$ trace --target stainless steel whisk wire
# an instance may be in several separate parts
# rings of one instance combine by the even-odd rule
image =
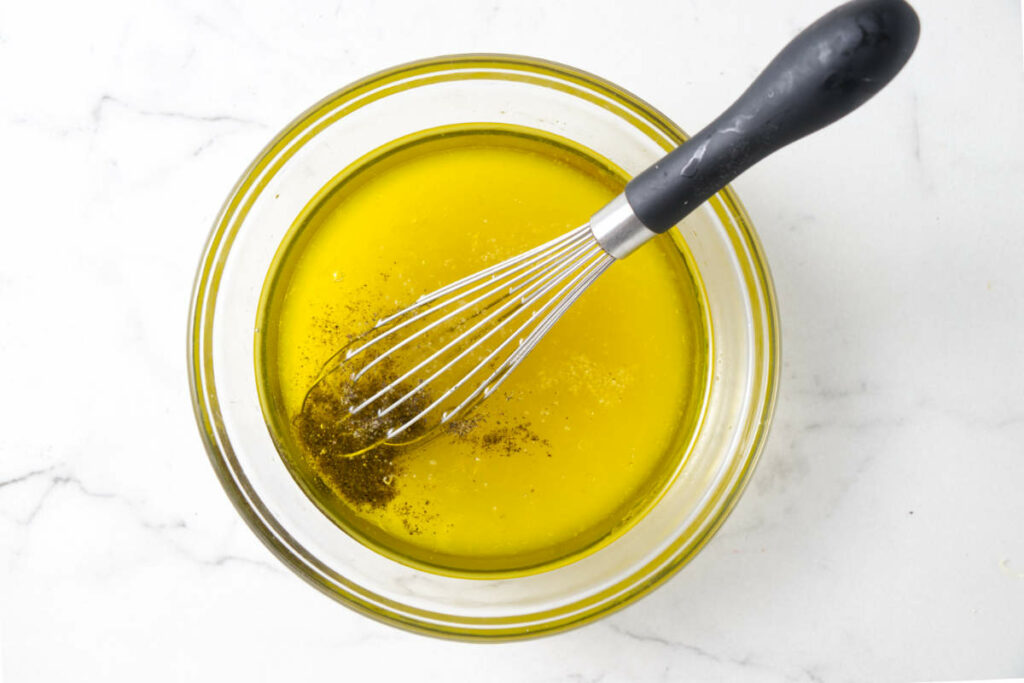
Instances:
[[[431,384],[527,310],[531,312],[524,321],[481,360],[413,417],[387,431],[387,438],[394,438],[427,416],[487,366],[514,341],[519,342],[508,356],[455,407],[442,413],[440,424],[444,424],[465,410],[475,400],[490,396],[557,322],[569,307],[615,260],[594,238],[588,224],[545,243],[420,297],[415,303],[378,321],[373,330],[394,324],[377,336],[348,350],[344,359],[349,360],[414,324],[460,302],[458,306],[413,332],[375,357],[353,374],[352,380],[357,381],[373,367],[460,314],[493,297],[503,294],[512,297],[489,310],[486,315],[357,405],[349,409],[355,415],[388,394],[428,365],[458,351],[439,368],[402,395],[377,411],[377,416],[385,416]],[[484,328],[485,333],[460,350],[459,345]],[[529,308],[560,285],[560,289],[535,309]]]

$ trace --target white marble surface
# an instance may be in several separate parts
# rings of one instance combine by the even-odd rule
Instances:
[[[328,600],[282,568],[245,527],[216,482],[193,423],[184,360],[186,313],[195,264],[220,203],[246,165],[273,133],[311,102],[354,79],[389,65],[441,53],[496,50],[548,57],[604,75],[648,99],[692,132],[728,103],[787,38],[831,4],[817,0],[693,0],[613,2],[237,2],[10,2],[0,5],[0,632],[0,677],[10,681],[260,680],[595,681],[903,681],[1024,676],[1024,134],[1024,82],[1019,5],[1013,0],[918,0],[924,30],[918,54],[889,90],[848,120],[763,164],[735,183],[762,237],[774,273],[782,313],[784,368],[776,422],[754,482],[721,532],[692,564],[652,596],[592,626],[535,642],[488,646],[441,642],[377,625]]]

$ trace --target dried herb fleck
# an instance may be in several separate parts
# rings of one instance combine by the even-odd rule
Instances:
[[[352,414],[351,409],[370,397],[376,387],[389,383],[393,377],[386,365],[380,368],[370,382],[354,383],[346,368],[326,372],[308,392],[293,423],[299,440],[312,464],[329,485],[354,504],[376,508],[385,507],[397,494],[395,479],[402,471],[399,460],[405,448],[383,444],[389,430],[402,424],[416,415],[429,403],[430,397],[424,391],[416,395],[383,418],[372,408]],[[407,392],[410,387],[401,384],[391,391],[396,398]],[[419,435],[413,426],[407,433],[412,439]]]
[[[420,413],[433,399],[427,390],[420,391],[381,418],[372,405],[354,414],[350,411],[396,378],[396,371],[387,361],[375,365],[369,375],[354,383],[351,369],[340,362],[334,365],[330,361],[305,397],[299,413],[292,418],[295,432],[310,465],[328,487],[355,506],[383,510],[400,494],[404,459],[416,445],[396,445],[384,443],[388,430],[403,424]],[[508,457],[524,451],[529,444],[550,445],[532,430],[529,422],[505,424],[500,416],[495,422],[473,413],[445,425],[445,432],[459,441],[472,444],[479,452]],[[352,342],[352,335],[343,335],[336,313],[332,308],[316,321],[323,340]],[[409,534],[423,533],[421,524],[437,516],[424,511],[414,515],[409,503],[401,503],[394,511],[400,515]],[[358,317],[372,320],[381,317],[371,313],[374,305],[349,302],[345,307]],[[409,392],[413,385],[403,383],[378,400],[378,405],[385,405]],[[424,435],[426,428],[419,424],[404,432],[402,440],[408,442]]]

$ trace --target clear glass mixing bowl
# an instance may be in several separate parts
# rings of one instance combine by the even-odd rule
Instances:
[[[678,476],[652,510],[612,543],[564,567],[519,578],[471,579],[440,576],[397,563],[373,551],[340,530],[302,493],[275,450],[259,404],[254,367],[254,327],[261,288],[278,245],[308,200],[340,170],[364,154],[396,138],[436,126],[472,122],[501,122],[546,130],[585,145],[633,175],[685,140],[684,132],[649,104],[605,80],[563,65],[518,56],[464,55],[437,58],[400,66],[369,77],[332,94],[299,116],[263,150],[236,185],[217,219],[198,270],[190,315],[189,348],[190,379],[195,412],[214,469],[236,508],[259,538],[292,570],[325,593],[356,610],[390,624],[438,636],[482,640],[512,639],[541,635],[585,623],[629,603],[660,584],[692,558],[720,526],[748,481],[767,432],[776,394],[779,346],[777,315],[770,276],[751,224],[734,193],[726,188],[670,232],[672,239],[685,241],[703,280],[711,326],[711,370],[705,415]]]

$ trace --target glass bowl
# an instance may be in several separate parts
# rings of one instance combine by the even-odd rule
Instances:
[[[723,190],[668,234],[689,249],[704,285],[709,324],[711,363],[704,417],[687,450],[681,471],[651,510],[611,543],[568,565],[524,577],[491,579],[456,578],[420,571],[382,556],[341,531],[307,497],[293,479],[275,449],[259,403],[254,365],[254,328],[262,284],[280,242],[309,199],[347,164],[388,142],[420,130],[457,123],[498,122],[543,129],[585,145],[633,175],[685,140],[684,132],[649,104],[603,79],[563,65],[518,56],[459,55],[411,63],[373,75],[332,94],[299,116],[260,153],[231,193],[215,223],[198,270],[190,315],[189,346],[190,383],[195,412],[213,467],[232,502],[253,531],[283,563],[321,591],[359,612],[396,626],[438,636],[477,640],[503,640],[541,635],[579,625],[621,607],[656,587],[691,559],[721,525],[748,481],[766,435],[776,395],[779,346],[776,306],[770,276],[752,225],[731,188]]]

